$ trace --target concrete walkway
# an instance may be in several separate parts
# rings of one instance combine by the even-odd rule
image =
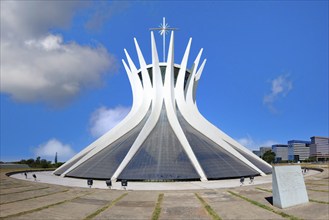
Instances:
[[[164,220],[171,219],[246,219],[312,219],[329,219],[329,197],[328,166],[323,173],[310,173],[304,177],[310,202],[306,204],[284,209],[275,208],[271,203],[271,182],[261,183],[261,177],[256,177],[256,184],[250,184],[247,178],[244,186],[240,187],[238,179],[232,180],[233,187],[229,181],[211,181],[206,184],[197,185],[200,189],[192,189],[196,183],[181,183],[190,190],[175,190],[171,184],[157,183],[145,185],[140,183],[128,183],[128,190],[117,190],[86,188],[86,181],[76,182],[78,187],[71,187],[40,182],[52,176],[49,172],[36,173],[39,181],[34,181],[30,172],[27,181],[22,180],[26,177],[22,174],[17,174],[14,179],[5,175],[8,171],[0,169],[0,219],[48,219],[52,220],[83,219],[156,219]],[[68,183],[72,183],[65,178],[61,184]],[[153,188],[157,190],[147,190]],[[219,187],[210,189],[210,187]]]

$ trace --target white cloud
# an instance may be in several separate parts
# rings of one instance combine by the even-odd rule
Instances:
[[[255,144],[253,139],[249,136],[243,138],[241,138],[237,140],[240,144],[248,148],[250,148],[254,146]]]
[[[101,85],[102,81],[102,75],[110,72],[116,69],[116,63],[114,57],[108,53],[106,49],[101,45],[93,46],[80,45],[74,42],[65,42],[61,35],[48,32],[52,27],[63,27],[68,26],[75,11],[80,7],[79,2],[53,1],[48,2],[34,1],[19,2],[13,1],[1,2],[1,92],[9,94],[15,100],[26,102],[42,101],[51,105],[60,105],[69,101],[80,93],[82,89]]]
[[[111,129],[116,126],[119,122],[123,120],[130,110],[130,109],[131,108],[118,106],[112,109],[111,108],[101,107],[97,109],[92,113],[90,121],[90,130],[91,134],[95,137],[98,137],[104,134]]]
[[[293,87],[292,81],[290,79],[289,81],[288,75],[281,75],[271,81],[272,88],[270,93],[264,96],[263,101],[263,102],[270,110],[270,111],[274,113],[278,111],[276,109],[274,106],[274,102],[278,100],[280,98],[286,97]]]
[[[39,36],[48,32],[50,28],[54,27],[67,28],[70,26],[72,18],[77,10],[86,6],[85,1],[1,1],[1,37],[20,38],[27,38],[32,37]],[[3,32],[4,29],[7,32]]]
[[[41,49],[48,51],[61,49],[61,45],[63,41],[62,37],[58,35],[49,35],[42,39],[41,39],[38,41],[34,39],[34,40],[25,41],[25,43],[29,48],[33,48],[33,47]]]
[[[55,139],[51,139],[48,141],[40,145],[33,150],[36,157],[40,156],[42,158],[40,159],[45,159],[53,161],[57,152],[59,162],[63,162],[69,159],[73,156],[75,155],[75,153],[73,149],[72,149],[70,145],[61,143],[59,140]]]
[[[261,147],[267,146],[270,147],[274,144],[276,144],[279,142],[272,140],[257,140],[253,139],[250,135],[247,135],[247,137],[244,137],[236,140],[240,143],[240,144],[246,147],[251,150],[257,150]]]

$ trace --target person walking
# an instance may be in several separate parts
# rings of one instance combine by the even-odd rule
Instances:
[[[241,187],[244,183],[244,177],[241,177],[240,180],[240,185]]]
[[[249,184],[253,184],[254,182],[254,176],[250,176],[250,180]]]

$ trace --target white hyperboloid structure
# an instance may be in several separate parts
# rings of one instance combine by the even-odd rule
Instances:
[[[174,64],[174,34],[172,30],[168,51],[167,62],[159,62],[153,31],[151,34],[152,63],[148,65],[145,61],[136,39],[134,39],[139,61],[139,70],[135,65],[125,49],[128,65],[123,59],[123,63],[131,84],[133,96],[133,103],[130,113],[118,125],[84,149],[56,170],[53,174],[68,177],[100,179],[115,181],[120,180],[180,181],[189,180],[198,180],[205,181],[215,179],[235,178],[245,176],[265,175],[272,172],[271,166],[255,155],[239,143],[206,120],[199,112],[196,103],[196,89],[206,61],[205,59],[199,67],[202,48],[190,69],[187,69],[187,65],[191,42],[190,38],[181,64]]]

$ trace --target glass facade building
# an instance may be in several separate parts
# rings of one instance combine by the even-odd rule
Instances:
[[[298,161],[303,161],[310,158],[310,141],[293,140],[289,140],[291,141],[288,141],[288,160],[297,162]]]
[[[329,159],[329,139],[328,137],[324,137],[314,136],[312,138],[311,136],[310,153],[310,157],[312,157],[317,161],[328,161]]]

